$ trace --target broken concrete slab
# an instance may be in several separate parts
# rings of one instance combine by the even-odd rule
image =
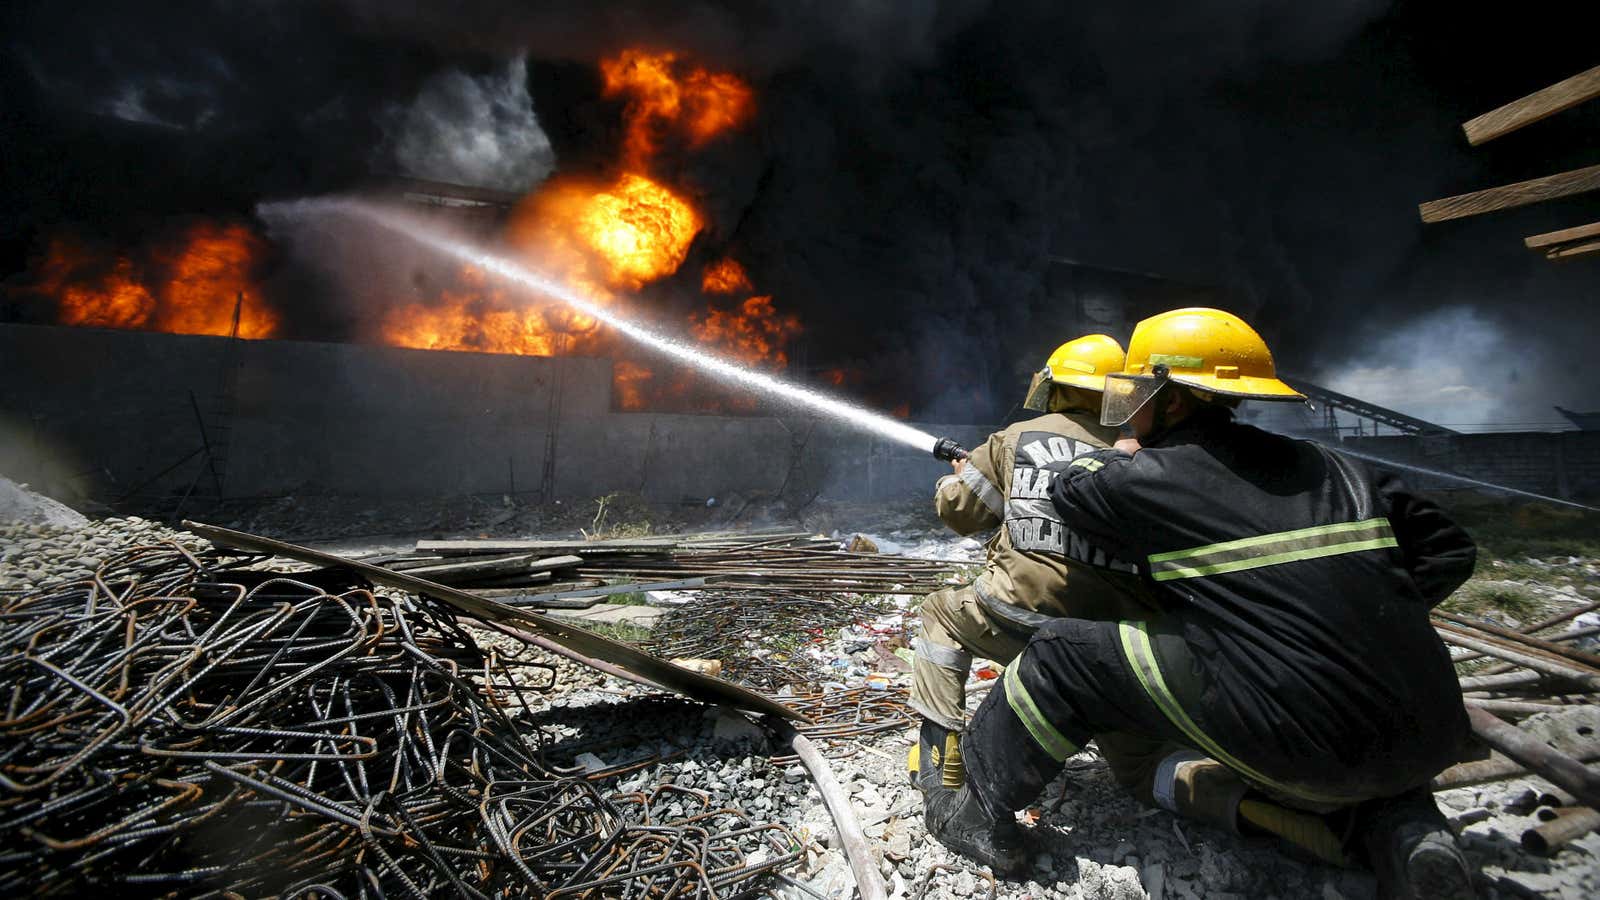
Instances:
[[[649,606],[613,604],[598,604],[586,609],[576,610],[552,609],[547,614],[553,618],[578,622],[582,624],[625,624],[648,628],[653,626],[660,617],[666,613],[665,609]]]
[[[83,527],[89,523],[87,518],[64,504],[29,489],[27,484],[19,484],[0,476],[0,524],[21,524],[33,526],[49,526],[66,529]]]

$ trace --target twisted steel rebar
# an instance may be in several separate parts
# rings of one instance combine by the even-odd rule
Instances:
[[[763,876],[799,856],[797,841],[780,825],[754,823],[735,810],[700,809],[685,817],[667,817],[665,799],[683,800],[666,785],[641,795],[604,794],[596,784],[543,763],[538,729],[522,724],[528,696],[553,687],[553,667],[483,651],[447,608],[430,599],[376,592],[346,572],[264,573],[168,544],[117,553],[88,578],[0,598],[0,892],[73,896],[97,889],[138,897],[172,894],[301,897],[729,897],[758,890]]]

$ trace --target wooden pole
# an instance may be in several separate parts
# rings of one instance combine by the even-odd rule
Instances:
[[[1544,742],[1480,709],[1467,709],[1473,732],[1485,743],[1571,794],[1587,807],[1600,806],[1600,773],[1589,769],[1573,758],[1554,749]]]
[[[1600,189],[1600,164],[1512,184],[1426,202],[1419,205],[1419,212],[1424,223],[1431,223],[1517,207],[1547,200]]]
[[[1522,847],[1530,852],[1543,856],[1548,856],[1568,842],[1600,828],[1600,812],[1586,807],[1568,807],[1556,811],[1555,819],[1523,833],[1521,840]]]
[[[1571,259],[1600,253],[1600,239],[1580,243],[1565,245],[1548,250],[1545,255],[1548,259],[1555,260]]]
[[[1469,144],[1476,146],[1565,110],[1600,95],[1600,66],[1591,69],[1518,99],[1468,121],[1462,125]]]
[[[1600,222],[1529,236],[1524,239],[1525,246],[1531,249],[1542,249],[1571,242],[1593,237],[1600,237]]]

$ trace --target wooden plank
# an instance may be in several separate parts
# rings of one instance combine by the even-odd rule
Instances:
[[[1524,239],[1525,246],[1531,249],[1540,249],[1559,244],[1563,244],[1587,238],[1600,236],[1600,221],[1586,225],[1529,236]]]
[[[1431,223],[1496,211],[1600,189],[1600,165],[1597,165],[1512,184],[1426,202],[1418,206],[1423,223]]]
[[[1462,125],[1469,144],[1476,146],[1570,108],[1600,95],[1600,66],[1591,69],[1518,99],[1468,121]]]
[[[1565,245],[1550,249],[1546,254],[1547,258],[1553,260],[1567,260],[1600,253],[1600,240],[1596,240],[1574,244]]]

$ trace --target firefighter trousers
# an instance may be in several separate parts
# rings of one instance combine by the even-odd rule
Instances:
[[[1142,622],[1112,623],[1063,618],[1041,628],[976,711],[962,745],[968,778],[988,803],[1014,810],[1025,807],[1059,771],[1062,763],[1096,735],[1117,779],[1148,803],[1158,764],[1175,750],[1189,749],[1217,759],[1254,787],[1300,808],[1323,809],[1360,800],[1365,796],[1337,796],[1274,781],[1227,753],[1233,736],[1203,734],[1173,696],[1155,659],[1154,644],[1161,643],[1163,658],[1186,658],[1187,652],[1179,636],[1148,630]]]
[[[1020,654],[1034,633],[1034,629],[1003,619],[985,605],[975,584],[929,593],[920,607],[921,629],[913,645],[915,654],[910,705],[923,717],[953,731],[961,731],[966,721],[965,685],[974,656],[1008,665]],[[1136,578],[1115,573],[1086,572],[1075,577],[1087,580],[1084,589],[1023,613],[1042,623],[1067,616],[1095,620],[1112,620],[1149,615],[1153,611]]]
[[[909,705],[925,718],[953,731],[960,731],[965,723],[965,685],[974,655],[1008,665],[1023,650],[1031,635],[1006,630],[983,606],[974,587],[966,586],[934,592],[926,597],[920,608],[921,628],[914,644],[913,682]]]

